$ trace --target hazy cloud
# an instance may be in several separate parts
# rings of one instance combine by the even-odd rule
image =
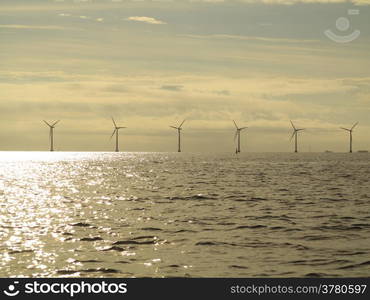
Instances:
[[[230,96],[229,95],[231,94],[229,90],[215,90],[214,93],[218,95]]]
[[[165,22],[151,17],[139,16],[133,16],[128,18],[125,20],[132,21],[142,22],[146,23],[151,24],[157,24],[155,25],[162,24],[168,24]]]
[[[200,35],[188,34],[186,35],[181,35],[183,36],[191,38],[200,39],[216,39],[223,40],[228,39],[244,41],[256,41],[269,42],[290,43],[297,43],[298,41],[301,43],[311,43],[320,41],[318,40],[312,40],[298,39],[276,38],[267,37],[253,36],[234,35],[226,34],[222,34]]]
[[[8,25],[0,25],[0,28],[11,29],[31,30],[75,30],[73,29],[60,26],[44,25],[33,25],[15,24],[10,24]]]
[[[184,88],[183,87],[182,85],[165,85],[161,86],[161,89],[171,91],[180,91]]]

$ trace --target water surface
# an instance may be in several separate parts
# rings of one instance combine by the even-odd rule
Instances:
[[[336,153],[260,154],[219,154],[215,155],[176,153],[86,153],[0,152],[0,276],[83,277],[170,277],[177,276],[200,277],[239,277],[368,276],[370,269],[370,153],[341,154]]]

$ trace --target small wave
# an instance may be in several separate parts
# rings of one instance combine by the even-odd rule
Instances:
[[[189,199],[215,199],[215,197],[207,195],[201,194],[197,194],[187,197]]]
[[[112,244],[115,245],[142,245],[151,244],[155,244],[155,241],[141,241],[143,242],[132,240],[121,240],[123,241],[118,241]]]
[[[310,273],[303,275],[306,277],[312,277],[316,278],[327,277],[328,275],[324,273]]]
[[[368,223],[354,223],[356,224],[352,224],[352,226],[355,226],[363,228],[370,228],[370,224]]]
[[[114,242],[113,245],[142,245],[155,244],[159,242],[158,238],[154,236],[140,236],[127,240],[123,240]]]
[[[320,198],[320,201],[331,202],[347,201],[350,199],[338,198],[333,198],[323,197],[325,198]]]
[[[114,262],[116,263],[123,264],[128,264],[132,262],[121,260],[119,261]]]
[[[88,269],[82,269],[77,271],[77,272],[90,273],[105,273],[103,274],[112,273],[119,273],[121,272],[115,269],[109,268],[90,268]]]
[[[80,241],[97,241],[104,240],[100,237],[84,237],[86,238],[81,238]]]
[[[89,260],[78,260],[75,262],[84,263],[102,263],[103,261],[91,259]]]
[[[285,232],[300,231],[304,231],[302,229],[298,228],[285,228],[284,232],[285,230]]]
[[[315,215],[310,218],[323,218],[334,217],[337,215],[333,214],[329,214],[331,215]]]
[[[132,240],[136,240],[147,239],[157,239],[157,238],[156,236],[148,235],[147,236],[143,236],[133,237]]]
[[[355,218],[354,217],[346,216],[341,216],[341,219],[344,220],[354,220]]]
[[[213,245],[218,245],[218,243],[214,242],[198,242],[194,245],[204,245],[208,246]]]
[[[228,226],[234,225],[237,223],[231,222],[220,222],[218,223],[217,224],[217,225]]]
[[[253,201],[261,201],[268,200],[266,198],[258,197],[252,197],[248,200]]]
[[[233,243],[221,242],[205,241],[200,241],[202,242],[198,242],[194,245],[199,246],[217,246],[221,245],[228,246],[240,246],[238,245]]]
[[[32,253],[35,251],[30,249],[29,249],[27,250],[14,250],[7,253],[9,254],[13,254],[28,253]]]
[[[270,229],[275,230],[285,229],[285,227],[279,226],[273,226],[275,227],[270,227]]]
[[[272,219],[280,220],[284,221],[291,222],[292,217],[286,216],[288,215],[282,214],[284,215],[271,215],[253,216],[245,216],[245,218],[252,218],[256,220],[260,220],[260,219],[264,220],[267,219],[267,220]]]
[[[312,229],[319,230],[327,230],[342,231],[359,230],[364,229],[365,226],[367,226],[367,224],[353,224],[349,226],[342,225],[324,226],[315,227]]]
[[[293,248],[297,250],[309,250],[310,248],[306,246],[299,244],[284,243],[283,246],[287,246]]]
[[[236,265],[233,265],[229,266],[230,268],[239,269],[248,269],[248,267],[244,266]]]
[[[350,174],[344,174],[342,175],[337,175],[338,177],[345,178],[349,178],[353,176]]]
[[[201,194],[197,194],[188,196],[170,196],[166,197],[166,199],[173,200],[209,200],[216,199],[218,198],[210,195],[206,195],[199,193]]]
[[[80,272],[76,270],[57,270],[57,274],[64,275],[69,275],[74,274]]]
[[[256,229],[263,228],[267,228],[267,226],[263,225],[240,225],[242,226],[238,226],[233,229]]]
[[[101,251],[116,251],[121,252],[125,251],[125,249],[117,246],[111,246],[109,247],[110,246],[103,248],[102,247]]]
[[[336,264],[341,264],[348,263],[351,261],[345,260],[332,260],[328,261],[324,259],[314,259],[312,260],[299,260],[288,262],[288,264],[300,265],[309,266],[322,266]]]
[[[184,239],[174,239],[173,238],[172,243],[179,243],[188,241],[188,239],[186,238],[182,238]]]
[[[146,228],[142,228],[139,230],[148,231],[162,231],[162,229],[154,227],[144,227]]]
[[[349,265],[337,268],[337,270],[352,269],[356,268],[370,265],[370,261],[366,261],[362,263]]]
[[[339,255],[346,256],[350,256],[361,255],[368,254],[367,252],[359,251],[355,251],[339,250],[341,251],[337,251],[338,256]]]
[[[93,227],[91,224],[82,222],[78,222],[76,223],[72,223],[69,225],[76,227]]]
[[[193,233],[198,232],[193,230],[187,229],[179,229],[181,230],[172,231],[168,231],[166,232],[177,233],[184,233],[188,232],[189,233]]]
[[[286,272],[276,273],[276,276],[282,276],[287,277],[289,275],[296,274],[293,272],[288,271]]]
[[[311,241],[322,240],[329,240],[334,238],[336,237],[323,236],[315,235],[312,235],[308,236],[304,236],[303,239]]]

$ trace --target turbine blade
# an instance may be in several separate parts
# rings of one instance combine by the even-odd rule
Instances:
[[[114,129],[114,130],[111,136],[110,135],[110,139],[113,137],[117,130],[118,129]]]
[[[175,129],[178,129],[178,127],[172,126],[168,126]]]
[[[180,124],[179,128],[181,128],[185,121],[186,121],[185,118],[181,124]]]
[[[347,131],[351,131],[352,130],[345,128],[341,127],[339,128]]]
[[[59,120],[55,122],[50,126],[54,127],[56,124],[60,122],[60,120]]]
[[[292,126],[295,131],[296,129],[292,121],[290,120]]]
[[[239,128],[239,130],[243,130],[249,128],[247,127],[241,127],[243,128]]]
[[[351,131],[357,126],[358,122],[357,122],[352,126]]]
[[[48,121],[43,120],[46,125],[50,127],[52,126],[47,122]]]
[[[291,134],[290,141],[291,141],[296,133],[296,129],[294,132],[293,130],[292,136]]]
[[[234,126],[235,124],[236,129],[239,129],[235,121],[236,120],[233,120]]]
[[[234,138],[234,142],[236,139],[238,134],[238,130],[236,130],[235,133]]]
[[[114,123],[115,128],[117,128],[117,126],[115,121],[112,116],[113,125]]]
[[[128,127],[126,127],[117,127],[117,129],[124,129]]]

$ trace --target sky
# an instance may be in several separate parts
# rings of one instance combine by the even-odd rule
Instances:
[[[168,126],[177,125],[186,119],[183,129],[183,152],[218,152],[235,151],[233,118],[240,126],[248,126],[241,136],[243,152],[293,151],[294,144],[290,140],[291,130],[290,119],[298,127],[307,129],[299,135],[299,150],[312,152],[329,150],[343,152],[348,150],[348,134],[338,127],[350,127],[356,122],[360,122],[354,132],[354,150],[370,149],[370,0],[347,1],[343,0],[161,0],[154,1],[104,0],[87,1],[67,0],[0,0],[0,150],[47,150],[49,146],[48,129],[42,120],[52,121],[61,120],[55,130],[55,149],[62,151],[110,151],[114,149],[114,139],[109,140],[113,130],[112,115],[119,126],[129,127],[120,131],[121,151],[177,151],[177,132]]]

